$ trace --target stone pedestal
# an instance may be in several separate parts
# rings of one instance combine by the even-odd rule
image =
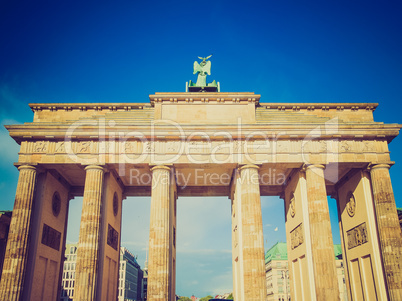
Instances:
[[[387,164],[376,164],[371,166],[370,171],[376,215],[380,243],[389,296],[390,300],[402,300],[402,239],[395,202],[389,171],[390,166]]]
[[[317,300],[339,300],[339,290],[338,286],[333,244],[326,189],[324,175],[324,165],[306,165],[306,183],[307,189],[308,211],[310,226],[311,244],[316,292]]]
[[[10,227],[6,251],[0,288],[0,300],[13,300],[17,301],[21,300],[22,296],[25,277],[31,224],[31,217],[36,177],[36,167],[29,165],[23,165],[18,168],[20,173],[17,188],[14,206]]]
[[[244,291],[244,297],[238,300],[264,300],[266,297],[265,262],[262,219],[260,195],[258,172],[258,166],[254,165],[246,165],[239,168],[241,188],[239,192],[241,194],[240,199],[241,199],[239,217],[239,223],[241,223],[241,237],[238,238],[242,241],[242,255],[241,271],[243,271]]]
[[[172,263],[173,249],[175,244],[174,240],[172,216],[172,205],[173,203],[171,191],[171,181],[170,168],[166,166],[156,166],[151,169],[152,173],[152,184],[151,203],[150,226],[149,250],[148,273],[148,289],[147,293],[149,301],[160,301],[171,300],[171,297],[175,291],[173,275],[175,270]]]
[[[82,212],[78,248],[76,268],[76,278],[75,285],[74,300],[81,301],[96,300],[96,292],[99,252],[101,217],[101,199],[103,184],[104,169],[98,165],[90,165],[85,168],[86,173]]]

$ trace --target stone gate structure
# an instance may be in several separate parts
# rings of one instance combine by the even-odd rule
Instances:
[[[158,93],[150,96],[150,103],[108,103],[30,104],[34,114],[33,122],[7,127],[10,134],[21,147],[18,160],[19,178],[0,288],[0,300],[57,300],[60,288],[69,200],[76,196],[83,196],[83,208],[81,217],[74,300],[116,300],[122,206],[122,200],[128,196],[151,196],[149,256],[148,300],[175,300],[176,235],[181,232],[176,226],[176,201],[179,196],[227,196],[232,201],[232,251],[234,296],[237,301],[264,300],[266,296],[263,235],[260,196],[280,196],[284,198],[292,300],[338,300],[339,296],[327,199],[329,195],[337,200],[349,300],[402,300],[401,235],[389,172],[392,163],[387,145],[398,135],[400,125],[374,122],[373,114],[376,104],[332,104],[259,103],[260,96],[253,93]]]

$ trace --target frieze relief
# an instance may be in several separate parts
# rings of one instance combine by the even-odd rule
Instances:
[[[120,153],[129,154],[138,154],[142,153],[143,145],[141,141],[133,140],[135,141],[124,141],[119,144]]]
[[[239,153],[243,152],[244,148],[244,141],[240,140],[235,140],[231,143],[233,143],[233,149],[234,153]]]
[[[346,210],[349,216],[352,217],[355,215],[356,209],[356,202],[354,194],[351,192],[349,192],[347,196]]]
[[[194,140],[186,143],[186,152],[189,153],[206,153],[213,149],[217,152],[222,152],[223,146],[223,142],[221,146],[220,144],[212,143],[209,141],[200,141],[202,140],[194,141]]]
[[[360,144],[362,149],[360,150],[363,152],[375,152],[376,150],[375,145],[375,141],[362,141],[362,142],[358,144]]]
[[[347,231],[348,250],[349,250],[356,247],[366,243],[368,242],[368,236],[367,231],[366,224],[365,222]]]
[[[46,224],[44,224],[42,234],[41,243],[55,250],[59,251],[60,249],[61,236],[61,232],[58,231],[51,227]]]
[[[98,142],[92,141],[76,141],[70,142],[68,141],[64,143],[64,147],[67,154],[71,152],[75,154],[84,154],[95,153],[97,152],[97,148]]]
[[[90,153],[91,147],[92,149],[93,141],[82,141],[77,143],[77,153]]]
[[[167,141],[166,143],[165,141],[166,152],[169,153],[178,153],[180,150],[180,142],[178,141]]]
[[[143,151],[147,153],[151,153],[155,152],[155,142],[151,141],[144,141],[142,147],[143,145]]]
[[[237,153],[260,154],[276,154],[325,153],[335,153],[339,150],[339,153],[374,153],[387,151],[386,146],[378,145],[379,141],[369,140],[358,141],[352,140],[305,140],[301,139],[287,140],[260,139],[250,140],[189,140],[185,141],[177,140],[159,140],[151,141],[144,138],[143,140],[118,141],[111,141],[107,140],[95,141],[90,140],[82,141],[24,141],[21,145],[21,153],[36,153],[59,154],[71,153],[78,154],[116,153],[123,154],[148,154],[152,153],[163,154],[176,154],[180,153],[205,154],[224,154]]]
[[[37,141],[35,142],[28,142],[24,148],[23,152],[30,153],[43,153],[60,154],[73,153],[77,154],[86,153],[97,153],[97,142],[93,141],[59,141],[55,142],[47,141]]]
[[[365,153],[370,152],[376,152],[376,141],[368,140],[359,141],[359,140],[343,140],[339,141],[339,151],[342,152],[354,152],[358,153],[365,152]]]
[[[33,153],[46,153],[48,150],[48,146],[49,142],[47,141],[36,141],[34,144],[33,149]]]
[[[292,250],[296,248],[302,244],[304,242],[303,231],[302,223],[300,224],[290,232],[291,240],[291,248]]]
[[[352,150],[352,141],[341,141],[340,146],[340,152],[351,152]]]
[[[107,240],[107,244],[117,251],[119,242],[119,234],[109,223],[108,225]]]
[[[55,143],[55,148],[54,152],[57,153],[66,153],[66,148],[65,143],[64,141],[60,141]]]
[[[289,206],[289,212],[292,218],[294,217],[296,212],[295,205],[295,200],[294,193],[292,193],[290,197]]]

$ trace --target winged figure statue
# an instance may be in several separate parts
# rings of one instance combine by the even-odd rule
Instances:
[[[207,86],[206,81],[206,76],[211,74],[211,62],[207,60],[213,55],[211,55],[207,57],[197,57],[203,61],[199,64],[196,60],[194,63],[194,70],[193,74],[194,74],[198,73],[197,82],[196,81],[196,86],[202,87]]]

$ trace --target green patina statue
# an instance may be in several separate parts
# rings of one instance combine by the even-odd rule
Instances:
[[[207,86],[206,81],[206,76],[211,74],[211,62],[205,60],[208,60],[212,55],[209,56],[205,58],[199,57],[197,57],[203,61],[199,64],[196,60],[194,63],[194,70],[193,74],[194,74],[198,73],[198,77],[197,79],[196,86]]]
[[[206,81],[206,76],[211,74],[211,62],[207,60],[213,55],[206,57],[197,57],[202,60],[199,64],[196,60],[194,63],[194,70],[193,75],[198,73],[197,82],[195,83],[190,80],[186,85],[186,92],[220,92],[220,85],[215,80],[211,83],[207,84]]]

